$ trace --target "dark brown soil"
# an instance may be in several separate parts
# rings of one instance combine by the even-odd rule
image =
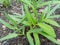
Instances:
[[[8,22],[8,21],[4,15],[4,11],[11,13],[21,13],[21,4],[19,3],[14,2],[16,1],[12,1],[11,7],[7,8],[6,8],[2,6],[0,6],[0,18],[1,18]],[[25,36],[21,36],[8,40],[6,40],[2,42],[0,42],[0,45],[29,45],[28,41]],[[10,30],[0,23],[0,38],[6,36],[8,34],[13,32],[14,31]],[[43,45],[57,45],[53,43],[44,37],[40,35],[40,38],[42,39],[40,39],[42,43],[40,44]],[[60,28],[58,28],[54,27],[57,37],[57,39],[60,43]],[[59,24],[60,24],[60,19],[55,19]],[[60,10],[56,10],[58,11],[56,12],[60,14]]]

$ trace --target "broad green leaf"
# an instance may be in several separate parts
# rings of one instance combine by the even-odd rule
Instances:
[[[37,33],[33,33],[33,34],[35,41],[35,45],[40,45],[40,42],[39,37]]]
[[[1,19],[0,18],[0,23],[4,24],[4,25],[10,29],[15,29],[13,26]]]
[[[51,19],[44,19],[44,22],[51,24],[55,26],[60,27],[60,25],[55,21]]]
[[[60,15],[51,15],[53,16],[49,16],[48,18],[60,18]]]
[[[40,34],[44,36],[51,41],[59,45],[60,45],[60,43],[54,38],[50,36],[43,32],[40,32]]]
[[[37,45],[40,45],[40,39],[39,41],[38,33],[35,32],[40,32],[41,31],[40,28],[36,28],[36,29],[29,30],[27,33],[31,34],[32,32],[35,40],[35,44]],[[31,42],[31,41],[30,40],[30,42]]]
[[[50,26],[44,23],[38,23],[39,27],[43,29],[42,31],[55,38],[56,38],[56,35],[53,28]]]
[[[28,33],[37,33],[42,35],[43,36],[44,36],[51,41],[55,43],[60,45],[60,44],[57,40],[46,33],[41,30],[43,29],[38,28],[37,29],[29,30]]]
[[[12,34],[9,34],[6,36],[2,38],[0,38],[0,41],[2,41],[14,38],[18,36],[18,34],[14,33],[10,33]]]
[[[6,12],[5,15],[14,26],[16,27],[17,25],[16,21],[14,21]]]
[[[34,45],[33,39],[32,38],[30,34],[30,33],[27,32],[27,38],[30,44],[30,45]]]

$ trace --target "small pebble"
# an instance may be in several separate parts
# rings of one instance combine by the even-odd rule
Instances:
[[[2,43],[0,43],[0,45],[2,45]]]
[[[6,28],[6,26],[2,25],[3,30],[7,29]]]
[[[57,39],[58,42],[60,42],[60,39]]]
[[[4,34],[6,34],[6,31],[3,31]]]
[[[6,41],[5,41],[1,44],[4,45],[8,45],[10,44]]]

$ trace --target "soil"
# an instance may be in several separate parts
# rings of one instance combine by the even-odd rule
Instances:
[[[20,3],[16,3],[15,0],[14,1],[12,0],[11,6],[8,8],[6,8],[2,5],[0,5],[0,18],[4,19],[7,23],[8,21],[4,15],[4,13],[5,11],[11,13],[20,13],[21,15],[21,4]],[[21,36],[8,40],[6,40],[2,42],[0,42],[0,45],[29,45],[28,41],[25,36]],[[13,31],[7,28],[2,24],[0,22],[0,38],[1,38],[9,34],[10,33],[14,32]],[[42,39],[40,39],[42,43],[40,44],[43,45],[57,45],[53,43],[44,37],[40,35],[39,37]],[[60,28],[58,28],[54,27],[57,37],[57,39],[60,43]],[[56,14],[60,14],[60,10],[58,9],[56,12]],[[56,20],[60,25],[60,19],[53,19]]]

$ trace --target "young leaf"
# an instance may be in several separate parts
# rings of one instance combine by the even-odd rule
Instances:
[[[27,32],[27,38],[30,44],[30,45],[34,45],[33,39],[32,38],[30,34],[30,33]]]
[[[44,19],[44,22],[51,24],[55,26],[60,27],[60,26],[56,21],[49,19]]]
[[[25,10],[27,19],[30,24],[31,24],[31,23],[35,25],[36,22],[34,18],[30,13],[28,9],[27,5],[25,5]]]
[[[13,20],[18,22],[18,21],[22,20],[18,18],[13,15],[9,15]]]
[[[1,19],[0,18],[0,23],[4,24],[4,25],[10,29],[15,29],[13,26]]]
[[[53,28],[50,26],[44,23],[38,23],[39,27],[40,27],[44,30],[41,30],[46,33],[52,37],[56,38],[56,35]]]
[[[18,34],[14,33],[10,33],[12,34],[9,34],[6,36],[2,38],[0,38],[0,41],[8,40],[9,39],[14,38],[18,36]]]
[[[43,19],[45,19],[47,15],[45,14],[50,11],[51,7],[50,9],[51,6],[50,5],[46,7],[42,13],[40,18],[40,22],[43,22]]]
[[[36,8],[33,4],[33,6],[31,6],[34,14],[36,18],[37,21],[38,19],[37,20],[38,16],[38,13]]]
[[[54,1],[46,1],[41,3],[37,3],[37,8],[40,8],[46,6],[44,5],[54,4],[58,4],[59,3],[60,5],[60,1],[56,1],[58,0]]]
[[[51,15],[53,16],[49,16],[48,18],[60,18],[60,15]]]
[[[46,18],[47,18],[57,9],[60,5],[59,3],[58,5],[57,5],[48,13]]]
[[[37,33],[33,33],[34,39],[35,39],[35,43],[36,45],[40,45],[40,42],[39,37]]]
[[[22,18],[26,15],[25,14],[13,13],[13,15],[8,14],[11,16],[13,16],[17,18]],[[24,13],[23,11],[22,13]]]
[[[18,24],[23,23],[23,22],[26,18],[26,16],[24,16],[19,22],[18,20]]]

